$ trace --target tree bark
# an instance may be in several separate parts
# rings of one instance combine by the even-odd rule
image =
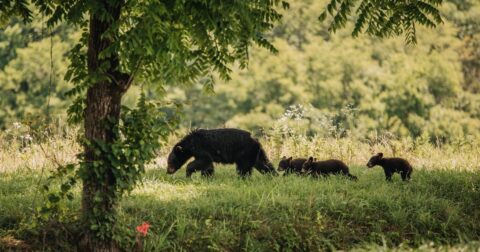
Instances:
[[[84,126],[86,142],[102,141],[108,145],[116,141],[116,135],[112,126],[118,125],[121,109],[121,101],[123,94],[127,91],[131,81],[130,75],[119,72],[119,58],[116,52],[104,58],[99,57],[100,53],[115,42],[110,36],[102,36],[108,29],[110,33],[112,25],[119,20],[123,3],[112,3],[116,1],[102,0],[97,3],[110,14],[112,18],[102,19],[98,12],[91,11],[90,16],[88,49],[87,56],[88,71],[97,75],[108,76],[108,80],[103,79],[92,84],[87,90],[86,105],[84,113]],[[96,192],[106,193],[116,182],[105,154],[97,155],[92,147],[86,144],[84,148],[85,167],[83,177],[82,212],[82,219],[85,226],[85,232],[80,240],[79,251],[119,251],[118,247],[112,239],[112,235],[106,235],[104,239],[99,239],[91,229],[92,220],[94,215],[93,210],[95,206],[103,214],[112,216],[115,212],[116,198],[103,197],[101,202],[94,202]],[[93,170],[93,161],[103,161],[105,172],[100,180]],[[112,220],[95,218],[95,222],[101,224]],[[109,67],[105,70],[99,67],[108,62]],[[118,34],[118,30],[113,32]]]

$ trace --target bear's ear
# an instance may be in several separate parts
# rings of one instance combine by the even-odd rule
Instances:
[[[308,160],[308,162],[311,162],[309,163],[313,162],[313,157],[310,156]]]
[[[381,159],[383,156],[383,152],[382,154],[381,152],[376,155],[379,156]]]
[[[288,160],[291,161],[292,159],[292,157],[289,157]]]
[[[286,156],[284,156],[280,159],[284,160],[287,159]]]
[[[177,146],[176,145],[175,150],[180,152],[184,149],[180,146]]]
[[[317,157],[316,159],[315,157],[313,161],[317,161]]]

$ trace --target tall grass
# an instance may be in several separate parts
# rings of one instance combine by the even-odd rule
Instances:
[[[153,225],[144,242],[146,251],[192,251],[310,251],[343,249],[348,250],[406,250],[410,249],[480,251],[480,211],[478,207],[480,203],[479,143],[471,142],[455,145],[434,145],[421,139],[417,141],[382,137],[360,140],[349,137],[307,137],[303,134],[279,134],[268,132],[260,140],[274,163],[282,156],[314,156],[320,159],[335,158],[344,160],[351,168],[351,173],[359,177],[359,182],[354,182],[341,178],[315,179],[295,176],[277,177],[262,176],[256,173],[249,180],[238,179],[233,166],[217,165],[214,179],[204,179],[197,174],[191,179],[186,179],[184,168],[172,176],[164,174],[165,160],[170,148],[182,136],[172,136],[168,144],[150,166],[141,183],[132,193],[124,198],[119,206],[119,218],[133,233],[135,226],[146,220]],[[14,131],[1,132],[0,140],[0,250],[9,248],[2,242],[1,237],[14,236],[36,249],[57,250],[74,250],[72,244],[75,240],[75,229],[67,227],[45,241],[40,233],[25,231],[24,225],[30,221],[35,208],[41,204],[43,195],[39,194],[38,184],[42,179],[42,170],[53,170],[57,163],[71,162],[82,148],[75,142],[76,130],[61,130],[45,139],[24,139],[29,130],[18,124]],[[372,154],[381,151],[387,156],[400,156],[409,159],[415,167],[412,181],[408,183],[401,182],[397,174],[393,183],[386,183],[381,168],[367,169],[365,163]],[[75,200],[68,205],[73,220],[78,217],[80,190],[77,186]]]
[[[408,159],[416,169],[440,170],[461,170],[476,171],[480,170],[480,142],[472,142],[461,145],[435,145],[428,142],[420,140],[414,141],[410,139],[394,139],[383,137],[368,141],[362,141],[354,138],[312,137],[294,135],[287,138],[282,138],[266,137],[262,140],[264,147],[268,153],[274,160],[283,156],[304,157],[312,156],[321,159],[329,159],[331,158],[340,159],[353,166],[365,166],[371,156],[378,152],[383,152],[386,157],[402,157]]]
[[[20,170],[37,170],[45,168],[50,169],[58,165],[56,163],[64,163],[71,162],[76,160],[76,156],[81,150],[81,148],[76,140],[78,135],[78,129],[64,126],[58,126],[49,128],[48,132],[40,132],[32,130],[29,126],[19,123],[15,123],[11,127],[4,131],[0,131],[0,173],[13,172]]]
[[[283,156],[304,157],[313,156],[319,159],[328,159],[333,158],[340,159],[352,166],[364,166],[370,157],[377,152],[383,152],[385,156],[403,157],[409,160],[416,169],[470,171],[480,171],[480,141],[473,139],[466,139],[453,144],[432,144],[426,139],[421,138],[414,140],[408,138],[398,139],[389,135],[376,136],[365,139],[358,139],[351,137],[318,137],[301,134],[285,134],[274,131],[270,131],[259,139],[271,160],[276,162]],[[55,166],[55,163],[63,163],[75,161],[77,155],[81,150],[81,146],[77,143],[78,130],[64,126],[56,129],[54,134],[50,133],[47,138],[36,139],[30,134],[27,126],[19,124],[3,132],[0,132],[0,172],[16,171],[20,169],[33,170]],[[170,137],[168,142],[158,154],[158,158],[149,166],[153,168],[166,166],[166,158],[173,145],[189,130],[183,130],[176,135]]]

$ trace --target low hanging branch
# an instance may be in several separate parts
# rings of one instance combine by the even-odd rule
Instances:
[[[405,39],[407,44],[414,44],[417,42],[415,25],[419,24],[430,28],[434,28],[443,22],[438,7],[442,4],[442,0],[426,0],[422,1],[400,0],[380,0],[331,0],[319,17],[319,21],[324,21],[329,16],[333,17],[330,23],[329,31],[334,32],[345,27],[350,18],[355,16],[357,18],[351,21],[355,24],[351,35],[355,37],[364,32],[370,35],[380,37],[390,37],[405,34]]]

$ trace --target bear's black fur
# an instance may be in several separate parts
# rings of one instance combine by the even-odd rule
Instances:
[[[251,174],[253,166],[263,174],[268,173],[276,175],[277,173],[267,157],[260,143],[252,137],[250,133],[244,130],[227,128],[221,129],[198,129],[193,131],[186,136],[175,145],[168,157],[168,165],[167,172],[170,174],[175,173],[191,156],[196,159],[188,164],[187,173],[187,177],[196,171],[201,170],[203,175],[209,176],[213,174],[213,163],[236,164],[238,174],[243,177]]]
[[[401,175],[403,181],[407,181],[410,180],[413,169],[409,162],[407,160],[400,158],[383,158],[383,153],[377,153],[376,155],[372,156],[367,164],[367,167],[371,168],[377,165],[381,166],[384,170],[385,175],[387,181],[392,181],[392,175],[396,172]]]
[[[356,176],[350,174],[348,166],[343,162],[339,160],[333,159],[321,161],[314,161],[313,157],[311,157],[302,165],[302,173],[309,174],[315,177],[323,176],[327,176],[331,174],[339,175],[343,175],[353,180],[357,180]]]
[[[303,164],[308,160],[304,158],[298,158],[294,159],[291,157],[287,158],[286,156],[283,156],[278,165],[278,171],[285,171],[284,176],[293,173],[300,175],[302,172],[302,168]]]

